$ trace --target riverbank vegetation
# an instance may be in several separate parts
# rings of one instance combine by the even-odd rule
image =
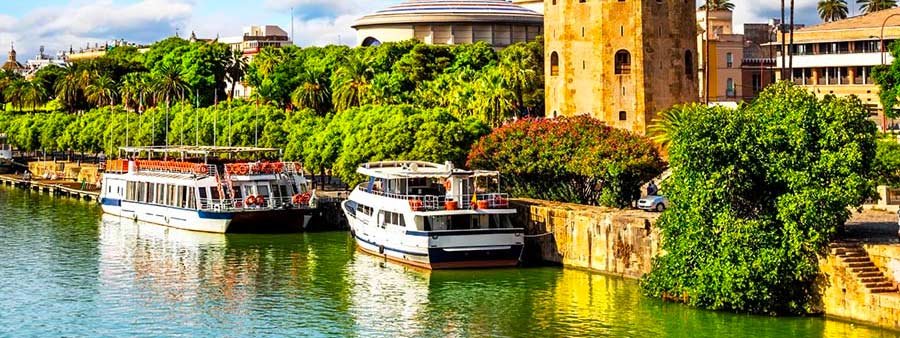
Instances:
[[[800,314],[814,311],[819,283],[818,254],[822,254],[840,226],[850,218],[849,206],[860,206],[875,190],[871,170],[876,151],[876,127],[857,98],[819,100],[805,89],[786,83],[780,83],[767,88],[756,101],[735,110],[697,106],[684,107],[674,113],[684,122],[670,129],[669,158],[674,175],[662,186],[673,206],[656,223],[662,232],[664,254],[656,259],[653,271],[642,281],[648,295],[680,300],[706,308],[770,314]]]
[[[350,48],[345,46],[265,48],[248,64],[241,54],[232,52],[225,43],[191,42],[175,37],[154,43],[144,54],[131,46],[116,47],[100,58],[76,62],[65,68],[50,66],[39,71],[30,80],[9,72],[0,72],[0,102],[14,111],[64,111],[81,114],[97,108],[120,105],[127,110],[141,113],[150,108],[186,103],[199,107],[213,106],[236,96],[244,84],[254,88],[248,101],[261,105],[273,106],[286,111],[309,109],[322,116],[366,105],[413,105],[427,109],[442,108],[458,118],[476,117],[494,126],[518,117],[544,115],[543,44],[541,40],[513,45],[499,52],[484,42],[454,46],[426,45],[412,40],[373,47]]]
[[[120,146],[185,145],[254,146],[284,149],[284,159],[303,162],[309,170],[319,174],[329,170],[346,183],[354,183],[360,179],[355,173],[357,165],[366,161],[414,159],[439,162],[448,161],[463,163],[473,143],[491,130],[481,119],[471,117],[460,120],[443,109],[424,109],[409,105],[366,106],[351,108],[342,113],[320,116],[310,109],[288,112],[273,106],[259,106],[236,101],[218,107],[194,108],[189,105],[178,104],[170,108],[152,108],[140,114],[125,111],[121,106],[96,109],[78,115],[61,112],[47,113],[0,113],[0,132],[8,133],[10,142],[25,151],[96,153],[116,154]]]
[[[593,205],[601,205],[613,207],[627,207],[640,196],[639,186],[663,172],[664,164],[657,149],[650,140],[623,130],[613,128],[596,119],[582,116],[549,120],[522,120],[496,129],[477,143],[468,157],[468,167],[501,171],[505,189],[515,196]]]

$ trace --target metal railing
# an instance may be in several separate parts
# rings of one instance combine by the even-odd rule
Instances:
[[[300,204],[293,203],[292,197],[266,197],[263,205],[253,204],[247,204],[247,199],[212,199],[210,198],[200,199],[199,209],[202,211],[219,211],[224,212],[264,210],[273,210],[288,207],[300,208],[311,207],[313,202],[311,201],[306,203]]]
[[[454,210],[453,205],[456,210],[475,209],[501,209],[509,207],[509,195],[505,193],[490,193],[474,194],[452,195],[419,195],[401,194],[367,189],[363,183],[356,187],[358,190],[379,196],[395,199],[405,200],[409,202],[413,211],[439,211]]]

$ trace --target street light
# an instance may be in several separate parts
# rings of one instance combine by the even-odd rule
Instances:
[[[885,58],[884,37],[884,33],[887,21],[891,18],[896,16],[900,16],[900,13],[895,13],[886,17],[883,21],[882,26],[881,24],[880,39],[881,63],[881,65],[885,65]]]

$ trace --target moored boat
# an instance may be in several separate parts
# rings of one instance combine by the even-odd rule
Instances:
[[[246,232],[287,232],[304,230],[312,217],[313,192],[309,190],[301,165],[292,162],[240,161],[217,159],[221,156],[253,155],[276,152],[278,149],[217,147],[139,147],[122,149],[128,159],[107,161],[102,175],[100,200],[105,213],[140,221],[154,223],[187,230],[220,233],[236,230]],[[163,156],[162,160],[152,160],[154,154]],[[167,159],[172,154],[179,156],[180,160]],[[138,160],[137,156],[146,156],[147,160]]]
[[[517,211],[509,206],[508,195],[486,189],[491,186],[499,186],[499,173],[494,171],[471,171],[454,168],[452,163],[441,164],[414,161],[370,162],[359,167],[357,172],[368,177],[368,181],[357,186],[342,205],[359,250],[395,261],[429,269],[440,269],[517,266],[524,244],[524,229],[514,227],[510,219]]]

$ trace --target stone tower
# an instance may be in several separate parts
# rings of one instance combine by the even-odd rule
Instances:
[[[658,113],[676,104],[697,101],[697,36],[694,1],[674,0],[545,0],[545,58],[546,113],[548,117],[589,114],[615,127],[630,130],[639,134],[646,134],[648,126]]]
[[[0,68],[1,69],[7,71],[11,71],[16,72],[21,71],[24,67],[16,61],[17,54],[14,48],[14,44],[11,42],[11,48],[8,54],[8,59]]]

